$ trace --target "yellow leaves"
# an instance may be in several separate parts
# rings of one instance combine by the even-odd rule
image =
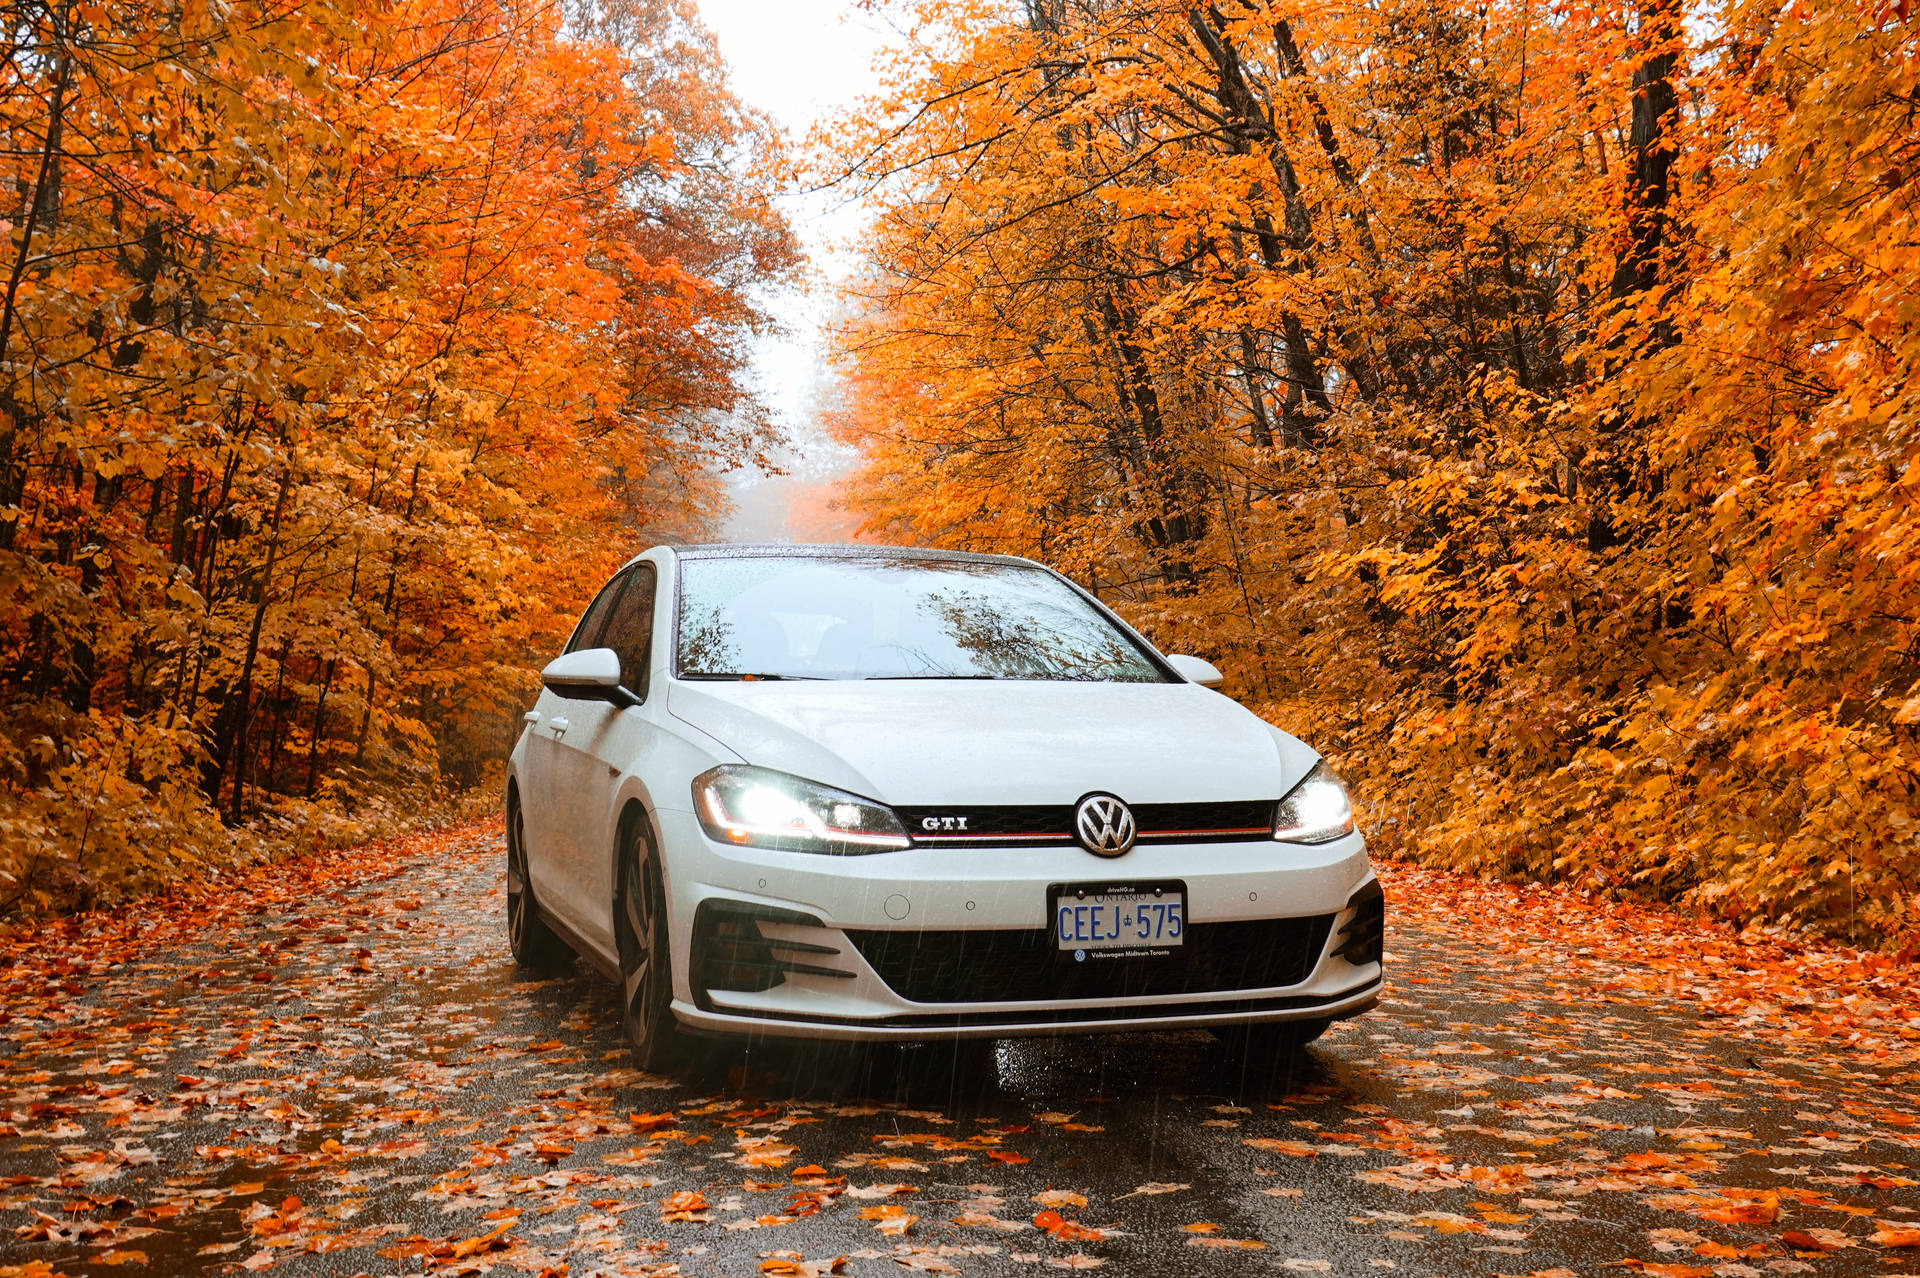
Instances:
[[[1709,1200],[1703,1205],[1692,1207],[1693,1213],[1705,1219],[1731,1224],[1767,1224],[1777,1219],[1779,1214],[1779,1198],[1777,1194],[1761,1192],[1732,1203],[1716,1203]],[[1734,1191],[1728,1191],[1729,1197]]]
[[[1032,1196],[1031,1200],[1043,1206],[1052,1208],[1067,1207],[1083,1208],[1089,1203],[1086,1196],[1076,1191],[1049,1188]]]
[[[390,1259],[422,1259],[431,1267],[439,1263],[465,1260],[497,1251],[507,1250],[513,1243],[508,1233],[517,1222],[517,1216],[503,1221],[483,1234],[465,1237],[456,1235],[442,1239],[430,1239],[416,1236],[379,1249],[378,1255]],[[265,1265],[242,1262],[245,1267],[261,1269]],[[261,1252],[255,1256],[269,1256],[266,1263],[271,1264],[271,1253]]]
[[[1261,1137],[1250,1137],[1243,1140],[1244,1145],[1266,1152],[1280,1154],[1292,1157],[1317,1157],[1318,1151],[1312,1146],[1300,1141]]]
[[[679,1191],[670,1195],[659,1203],[660,1220],[667,1222],[706,1223],[711,1221],[710,1205],[702,1193],[698,1191]]]
[[[737,1160],[742,1166],[753,1168],[769,1168],[785,1166],[797,1151],[793,1146],[787,1144],[772,1136],[750,1136],[743,1132],[736,1135],[735,1146],[742,1151]]]
[[[1115,1196],[1115,1201],[1142,1195],[1155,1196],[1179,1192],[1192,1188],[1190,1183],[1149,1182],[1138,1186],[1128,1192]]]
[[[773,1253],[760,1262],[759,1271],[771,1278],[825,1278],[829,1275],[839,1275],[846,1272],[847,1257],[843,1255],[824,1261],[807,1263],[799,1252],[781,1251]]]
[[[909,1228],[920,1218],[903,1207],[891,1203],[858,1209],[860,1218],[872,1222],[873,1228],[890,1237],[900,1237],[905,1235]]]
[[[1186,1246],[1217,1250],[1256,1250],[1265,1249],[1268,1245],[1263,1241],[1252,1239],[1237,1239],[1208,1235],[1189,1237],[1186,1241]]]
[[[1920,718],[1903,658],[1920,632],[1920,509],[1913,506],[1916,312],[1911,222],[1884,159],[1912,127],[1872,84],[1916,87],[1902,38],[1822,2],[1751,30],[1752,77],[1684,72],[1701,112],[1669,125],[1683,172],[1669,215],[1686,240],[1660,287],[1610,293],[1631,226],[1617,119],[1643,54],[1620,14],[1586,8],[1543,37],[1521,7],[1494,8],[1418,65],[1374,58],[1401,38],[1368,8],[1291,15],[1312,67],[1294,76],[1248,71],[1262,142],[1192,111],[1168,85],[1217,85],[1221,72],[1176,10],[1151,5],[1044,37],[956,1],[929,6],[975,38],[892,86],[903,129],[846,120],[838,160],[917,180],[882,198],[846,351],[849,391],[836,426],[866,457],[849,494],[872,536],[1035,553],[1098,586],[1169,647],[1202,639],[1285,728],[1338,734],[1346,767],[1408,854],[1460,869],[1699,903],[1725,916],[1827,923],[1899,947],[1912,939],[1911,728]],[[1439,157],[1430,140],[1460,127],[1449,87],[1469,78],[1513,129],[1477,130]],[[1256,68],[1269,46],[1233,17],[1219,33]],[[1875,768],[1849,792],[1822,775]],[[1785,723],[1821,721],[1799,741]]]
[[[81,60],[61,101],[88,126],[69,141],[113,164],[60,164],[59,219],[43,219],[22,251],[46,265],[8,298],[0,401],[39,406],[9,417],[0,511],[14,624],[0,625],[0,668],[65,670],[78,643],[90,658],[25,701],[11,672],[0,740],[30,771],[0,795],[0,871],[21,907],[102,904],[247,855],[253,818],[330,843],[382,835],[440,784],[438,752],[466,761],[496,715],[515,712],[587,594],[643,526],[663,539],[705,536],[726,503],[715,470],[766,454],[766,414],[743,388],[736,340],[761,323],[757,289],[793,268],[796,247],[746,165],[704,164],[699,183],[671,182],[687,155],[748,157],[774,140],[757,119],[733,109],[717,60],[686,61],[690,17],[660,9],[625,25],[619,46],[563,28],[556,12],[409,0],[273,10],[252,0],[165,10],[133,0],[99,0],[81,25],[113,33],[111,53]],[[47,136],[51,58],[8,91],[6,116],[23,136]],[[134,733],[174,736],[170,759],[104,759]],[[19,148],[0,167],[27,192],[38,175]],[[50,10],[16,33],[32,47],[51,47]],[[633,76],[633,67],[676,58],[672,77]],[[480,781],[464,761],[444,781]],[[358,794],[377,776],[391,793]]]
[[[1898,1248],[1920,1247],[1920,1227],[1901,1225],[1877,1220],[1874,1221],[1875,1231],[1870,1237],[1870,1241],[1879,1246]]]

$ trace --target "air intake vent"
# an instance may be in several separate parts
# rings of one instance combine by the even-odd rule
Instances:
[[[1378,880],[1367,883],[1350,898],[1347,908],[1355,912],[1335,940],[1335,954],[1355,966],[1361,966],[1382,961],[1384,950],[1384,894]]]
[[[840,955],[840,950],[830,944],[773,939],[762,934],[761,921],[820,929],[823,940],[827,935],[819,919],[801,912],[747,903],[712,899],[702,901],[696,914],[691,948],[692,980],[698,1006],[709,1008],[708,991],[759,992],[778,986],[790,973],[853,979],[853,972],[823,965],[822,961]]]
[[[888,985],[904,999],[921,1003],[1006,1002],[1088,998],[1124,998],[1282,988],[1303,982],[1317,964],[1332,927],[1332,914],[1302,918],[1188,925],[1184,945],[1170,957],[1145,960],[1091,960],[1080,964],[1057,951],[1048,929],[957,931],[880,931],[848,929],[846,935]]]

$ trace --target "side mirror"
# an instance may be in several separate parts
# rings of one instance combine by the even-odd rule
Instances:
[[[1168,655],[1167,660],[1174,670],[1190,682],[1209,688],[1218,688],[1223,684],[1224,678],[1220,671],[1209,662],[1194,656],[1182,654]]]
[[[548,664],[542,671],[542,680],[545,687],[559,697],[574,700],[610,702],[619,708],[639,704],[638,699],[622,686],[619,655],[610,648],[591,648],[565,654]]]

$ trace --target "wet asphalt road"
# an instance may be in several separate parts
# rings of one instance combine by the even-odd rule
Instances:
[[[972,1069],[936,1053],[769,1046],[723,1051],[681,1077],[641,1076],[627,1066],[610,985],[591,974],[528,982],[505,953],[500,837],[482,830],[403,864],[393,876],[235,915],[193,941],[12,972],[0,1046],[0,1275],[193,1272],[665,1274],[1036,1274],[1085,1267],[1123,1275],[1292,1273],[1454,1275],[1706,1274],[1920,1274],[1920,1246],[1893,1246],[1895,1227],[1920,1228],[1920,1082],[1909,1060],[1870,1059],[1698,1015],[1552,961],[1552,937],[1498,944],[1485,919],[1424,931],[1389,916],[1393,982],[1383,1006],[1287,1062],[1235,1061],[1207,1034],[1004,1041]]]

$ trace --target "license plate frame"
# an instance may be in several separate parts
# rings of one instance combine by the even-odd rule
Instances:
[[[1186,932],[1192,923],[1187,911],[1187,885],[1181,880],[1109,881],[1058,883],[1047,886],[1048,936],[1055,959],[1072,966],[1092,961],[1117,961],[1160,962],[1184,957]],[[1167,935],[1165,914],[1158,917],[1160,935],[1140,939],[1136,936],[1114,938],[1102,941],[1068,943],[1074,939],[1063,935],[1061,911],[1062,902],[1095,904],[1095,898],[1103,898],[1098,904],[1110,904],[1109,898],[1133,899],[1135,903],[1162,904],[1177,906],[1178,931]]]

